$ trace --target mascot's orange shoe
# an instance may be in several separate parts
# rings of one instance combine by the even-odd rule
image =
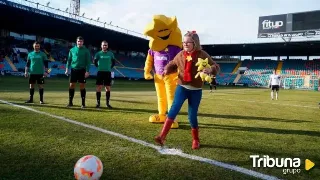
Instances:
[[[151,115],[149,118],[149,122],[154,123],[161,123],[165,122],[166,118],[166,115],[158,114],[154,114],[156,115]]]
[[[179,125],[176,119],[171,126],[171,129],[175,129],[179,128]]]
[[[155,115],[151,115],[149,118],[149,122],[154,123],[164,123],[166,119],[166,115],[157,114]],[[179,128],[179,125],[176,119],[172,124],[171,127],[173,129],[175,129]]]

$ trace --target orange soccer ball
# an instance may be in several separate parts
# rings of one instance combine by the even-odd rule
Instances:
[[[74,170],[74,175],[76,180],[99,180],[103,172],[103,165],[100,159],[97,157],[93,155],[87,155],[79,159],[75,165]]]

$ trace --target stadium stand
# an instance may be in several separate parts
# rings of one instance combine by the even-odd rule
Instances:
[[[226,73],[232,73],[235,68],[236,64],[234,63],[219,63],[218,61],[219,67],[220,65],[221,72]]]
[[[275,69],[277,67],[278,63],[277,61],[273,61],[269,59],[262,59],[264,60],[259,59],[261,60],[256,60],[252,61],[246,60],[243,61],[241,66],[244,67],[246,67],[248,70],[244,73],[248,75],[254,74],[258,75],[265,74],[272,74],[274,68]]]
[[[301,75],[320,75],[320,70],[319,72],[320,66],[320,61],[318,60],[314,60],[310,61],[299,59],[301,60],[293,59],[295,60],[284,61],[282,71],[281,69],[281,74]]]
[[[237,74],[228,74],[220,73],[220,74],[216,76],[216,79],[217,83],[223,85],[227,85],[233,83],[235,79],[237,76]]]
[[[221,71],[216,78],[217,83],[221,85],[242,84],[250,86],[268,87],[269,77],[275,67],[281,75],[283,87],[288,88],[300,89],[303,88],[315,89],[319,86],[318,79],[319,75],[320,61],[319,59],[308,60],[296,59],[283,60],[279,61],[269,59],[247,60],[230,62],[221,61],[221,59],[216,62],[220,65]],[[143,70],[145,59],[143,56],[133,56],[128,53],[119,53],[119,51],[114,51],[116,59],[116,65],[114,69],[115,77],[138,79],[143,79]],[[10,49],[10,53],[2,61],[1,66],[3,71],[14,71],[23,72],[26,62],[27,53],[32,50],[32,47],[26,43],[32,43],[32,41],[24,41],[17,39],[11,40]],[[49,58],[52,58],[52,62],[48,63],[51,70],[50,76],[54,76],[63,75],[65,71],[65,66],[68,53],[70,47],[54,44],[43,43],[42,46],[42,51],[46,52]],[[97,68],[92,64],[89,71],[92,76],[97,75]],[[97,48],[91,47],[89,44],[92,56],[97,52]],[[241,74],[238,68],[245,68],[245,71]]]
[[[319,86],[318,80],[320,64],[320,60],[318,59],[308,61],[299,59],[293,59],[281,61],[277,61],[268,59],[261,59],[257,60],[245,60],[240,63],[226,63],[217,61],[221,69],[221,73],[216,77],[217,82],[222,85],[226,85],[235,83],[240,84],[245,84],[249,86],[255,86],[266,87],[268,84],[270,74],[272,74],[273,69],[279,67],[279,63],[283,64],[280,71],[283,86],[287,88],[297,88],[295,89],[304,88],[308,84],[308,89],[313,89]],[[137,79],[143,79],[143,70],[145,57],[128,55],[116,53],[116,66],[114,70],[115,74],[115,77],[121,77]],[[3,59],[1,65],[3,71],[14,71],[13,66],[20,72],[23,72],[26,62],[26,57],[30,47],[18,40],[12,41],[17,44],[11,44],[12,49],[11,54]],[[68,48],[56,45],[52,45],[51,53],[47,55],[55,60],[49,63],[49,68],[51,68],[50,76],[64,75],[66,59],[68,52]],[[97,68],[92,64],[90,70],[90,75],[95,76],[97,72]],[[241,63],[241,67],[246,69],[243,74],[238,75],[239,72],[234,70],[239,67],[237,66]],[[305,80],[305,76],[309,76],[307,82]],[[93,55],[97,51],[92,51]],[[44,48],[42,50],[48,53]],[[239,78],[236,82],[236,80],[239,75]]]
[[[253,60],[255,61],[248,60],[244,60],[242,63],[241,67],[245,67],[247,69],[237,82],[238,83],[246,84],[252,86],[267,86],[269,81],[270,74],[272,74],[274,69],[277,67],[278,63],[277,61],[273,61],[269,59],[260,59],[258,60]]]
[[[6,71],[12,71],[12,70],[8,62],[4,59],[3,60],[3,67],[4,65],[3,70]]]
[[[237,83],[241,83],[250,85],[251,86],[267,86],[269,81],[270,74],[256,75],[258,74],[249,74],[245,75],[241,76],[241,77]]]
[[[120,54],[115,54],[116,58],[115,77],[125,77],[130,78],[139,79],[143,78],[143,74],[144,58],[139,56],[131,57],[133,56],[128,56]],[[4,59],[3,68],[4,71],[15,71],[23,72],[26,64],[26,60],[28,52],[32,51],[32,49],[25,49],[28,48],[21,40],[14,40],[13,42],[17,44],[11,44],[12,50],[9,56]],[[51,76],[63,75],[65,71],[66,60],[68,55],[68,48],[62,46],[52,45],[53,48],[50,48],[50,53],[44,48],[40,49],[48,54],[48,58],[52,58],[54,60],[48,64],[51,70],[50,75]],[[95,76],[97,73],[97,68],[92,64],[89,71],[92,76]],[[92,60],[94,55],[97,51],[92,50]],[[49,46],[43,44],[40,46],[42,47]],[[17,68],[15,70],[11,67]]]

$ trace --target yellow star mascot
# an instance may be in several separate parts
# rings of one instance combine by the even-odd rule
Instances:
[[[178,72],[167,76],[162,76],[165,66],[181,51],[182,45],[182,36],[181,31],[178,27],[178,23],[176,17],[167,17],[164,15],[154,15],[153,20],[145,29],[144,34],[150,37],[149,45],[149,49],[145,64],[144,71],[144,78],[149,80],[154,78],[155,86],[157,94],[158,106],[158,114],[152,115],[149,118],[149,122],[156,123],[163,123],[166,119],[166,114],[169,110],[173,102],[175,90],[177,85],[177,78]],[[175,120],[171,127],[172,128],[178,128],[179,126],[177,121]],[[153,77],[151,73],[152,69],[154,73]]]

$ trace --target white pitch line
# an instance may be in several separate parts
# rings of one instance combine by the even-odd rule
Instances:
[[[202,157],[188,154],[182,152],[182,150],[176,149],[171,149],[162,147],[137,139],[118,133],[87,124],[73,120],[60,116],[55,115],[45,112],[36,110],[25,106],[19,105],[2,100],[0,100],[1,103],[13,106],[19,108],[34,112],[40,114],[44,115],[77,125],[98,131],[107,134],[114,136],[145,146],[152,148],[158,151],[159,153],[169,155],[176,155],[185,158],[202,162],[234,171],[254,177],[259,178],[265,180],[278,180],[278,178],[277,177],[264,174],[251,170],[233,165],[221,162],[215,160]]]

